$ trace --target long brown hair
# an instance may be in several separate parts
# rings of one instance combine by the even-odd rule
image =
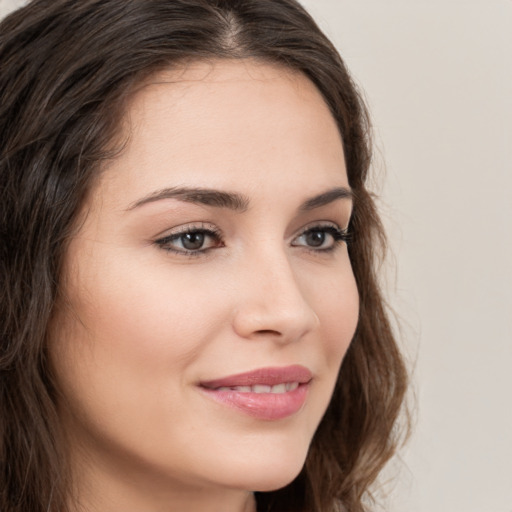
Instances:
[[[376,264],[383,250],[384,234],[371,196],[365,186],[371,158],[369,121],[363,102],[337,51],[297,1],[293,0],[35,0],[7,17],[0,25],[0,388],[0,509],[4,512],[64,512],[70,489],[55,403],[55,389],[45,350],[48,326],[58,293],[62,261],[80,207],[104,160],[115,157],[113,142],[129,92],[151,74],[185,60],[256,58],[300,71],[318,87],[337,122],[343,141],[349,182],[355,196],[350,255],[360,295],[360,315],[357,332],[345,357],[331,403],[312,441],[305,466],[299,476],[282,490],[257,494],[258,511],[297,512],[364,512],[363,500],[376,476],[397,447],[396,424],[406,387],[406,371],[394,339],[376,277]]]

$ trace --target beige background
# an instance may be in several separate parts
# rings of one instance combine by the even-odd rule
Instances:
[[[403,454],[405,464],[389,503],[390,512],[512,512],[512,35],[512,0],[303,0],[334,41],[367,94],[375,124],[379,152],[376,165],[381,170],[385,159],[386,179],[382,194],[384,211],[397,267],[397,280],[390,279],[390,292],[393,305],[404,321],[403,337],[412,361],[416,361],[415,382],[418,411],[416,432]]]
[[[302,0],[336,44],[359,83],[364,87],[373,115],[378,150],[375,162],[384,217],[390,234],[393,255],[387,280],[391,302],[402,320],[402,339],[413,366],[418,419],[414,435],[402,453],[404,465],[394,465],[389,475],[400,471],[386,507],[392,512],[512,512],[512,114],[512,0]],[[14,0],[0,0],[0,17],[22,2]]]

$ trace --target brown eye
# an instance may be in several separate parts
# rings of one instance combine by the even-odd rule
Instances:
[[[184,229],[179,232],[172,233],[165,237],[155,241],[155,244],[166,251],[184,255],[200,255],[206,252],[210,249],[217,248],[223,246],[221,233],[213,229],[195,228],[191,227],[190,229]]]
[[[322,231],[312,230],[304,234],[305,241],[308,246],[313,247],[319,247],[323,245],[325,241],[326,237],[326,233]]]
[[[198,250],[202,248],[204,244],[205,240],[205,232],[194,231],[196,232],[189,232],[179,236],[182,245],[184,249],[189,250]]]
[[[294,239],[292,243],[292,246],[305,248],[318,251],[327,251],[334,250],[339,244],[348,240],[348,236],[347,231],[333,225],[329,225],[327,226],[317,226],[307,229]]]

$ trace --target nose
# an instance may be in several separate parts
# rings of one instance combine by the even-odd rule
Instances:
[[[282,343],[287,343],[299,340],[319,325],[319,319],[312,305],[308,302],[297,276],[284,253],[270,254],[260,254],[254,257],[250,264],[241,265],[241,272],[237,272],[237,303],[234,310],[233,326],[236,333],[240,336],[247,339],[256,339],[269,338]]]

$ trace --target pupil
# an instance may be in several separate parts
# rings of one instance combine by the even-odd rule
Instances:
[[[188,250],[195,250],[199,249],[203,246],[205,237],[204,233],[196,232],[191,232],[193,233],[188,233],[182,236],[183,247]]]
[[[321,246],[324,243],[325,239],[325,233],[320,231],[312,231],[306,235],[308,245],[315,247]]]

